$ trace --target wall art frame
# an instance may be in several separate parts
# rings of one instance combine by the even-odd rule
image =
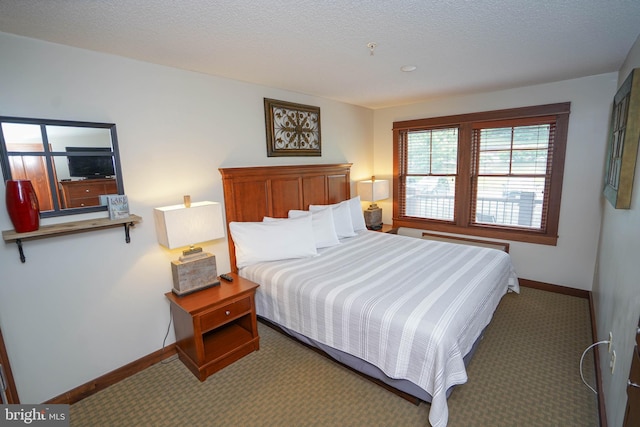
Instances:
[[[318,107],[264,98],[265,121],[266,127],[267,157],[306,156],[321,156],[321,133],[320,108]]]
[[[640,136],[640,68],[635,68],[629,75],[619,89],[614,98],[610,126],[606,165],[604,189],[604,195],[615,209],[629,209],[631,205],[631,200]]]

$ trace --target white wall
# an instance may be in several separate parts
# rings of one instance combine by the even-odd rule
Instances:
[[[613,376],[609,369],[610,356],[607,351],[607,346],[600,347],[601,367],[608,425],[612,427],[622,426],[626,402],[626,383],[629,373],[640,311],[640,265],[639,261],[640,247],[640,165],[636,165],[631,205],[629,210],[615,209],[603,197],[602,202],[602,226],[598,256],[598,263],[594,283],[594,296],[598,336],[599,340],[607,340],[609,331],[613,333],[613,348],[616,352],[616,366]],[[633,68],[640,67],[640,36],[630,52],[618,75],[618,85],[622,84]]]
[[[0,115],[40,118],[116,123],[125,187],[132,213],[143,216],[143,222],[131,231],[131,244],[125,244],[123,230],[119,228],[25,242],[26,263],[21,265],[15,243],[0,245],[0,323],[22,403],[40,403],[161,348],[169,320],[168,304],[163,294],[172,288],[170,261],[177,258],[179,250],[169,251],[157,245],[152,215],[153,207],[180,203],[184,194],[190,194],[193,200],[224,201],[219,167],[240,166],[352,162],[352,181],[371,176],[373,111],[318,98],[160,66],[0,33]],[[322,157],[298,158],[266,158],[264,96],[321,107]],[[204,249],[215,254],[219,272],[230,269],[226,240],[204,245]],[[0,230],[13,229],[5,208],[0,209]],[[174,342],[172,331],[167,343]],[[0,195],[4,201],[4,185]]]
[[[615,92],[617,73],[606,74],[559,82],[488,93],[431,100],[411,105],[378,110],[374,111],[374,169],[377,176],[391,178],[393,170],[392,161],[393,153],[392,129],[394,121],[398,121],[554,103],[571,101],[571,111],[569,125],[558,240],[557,246],[551,246],[512,242],[510,252],[519,277],[591,291],[592,286],[600,223],[600,204],[603,164],[606,151],[605,144],[611,100]],[[388,201],[378,203],[383,210],[384,222],[391,223],[392,203]]]

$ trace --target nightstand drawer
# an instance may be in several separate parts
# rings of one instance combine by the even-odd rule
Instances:
[[[217,309],[202,315],[200,319],[201,330],[204,332],[214,328],[238,316],[251,311],[251,298],[247,297],[229,304]]]

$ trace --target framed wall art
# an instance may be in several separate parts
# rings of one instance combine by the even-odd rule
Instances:
[[[631,72],[614,97],[610,127],[605,176],[604,195],[615,209],[629,209],[631,205],[631,199],[640,135],[640,68],[636,68]]]
[[[267,141],[267,157],[290,156],[321,156],[320,107],[310,106],[265,98],[264,103]]]

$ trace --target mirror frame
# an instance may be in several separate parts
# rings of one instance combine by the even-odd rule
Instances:
[[[49,188],[53,196],[59,194],[58,185],[54,178],[53,159],[57,157],[67,157],[69,153],[57,151],[50,151],[48,141],[46,126],[61,126],[87,128],[100,128],[110,130],[112,154],[117,190],[117,194],[124,195],[124,189],[116,129],[116,125],[112,123],[106,123],[42,119],[4,116],[0,116],[0,164],[5,182],[12,179],[9,154],[16,155],[38,156],[45,157],[47,170]],[[35,152],[8,151],[2,128],[2,123],[9,123],[39,125],[41,134],[43,147],[42,154]],[[99,206],[89,206],[73,208],[62,208],[60,197],[53,197],[53,210],[44,211],[40,212],[40,217],[45,218],[88,213],[93,212],[106,211],[107,207],[103,205]],[[88,154],[75,154],[75,156],[88,156]]]

